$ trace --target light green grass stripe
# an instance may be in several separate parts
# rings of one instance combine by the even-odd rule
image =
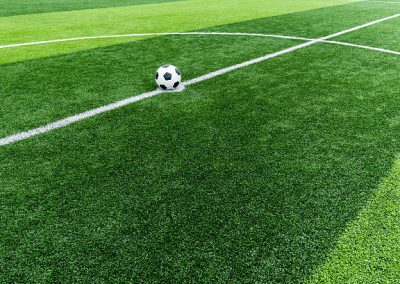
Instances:
[[[392,4],[400,4],[400,1],[376,1],[368,0],[365,2],[373,2],[377,3]]]
[[[184,1],[182,0],[64,0],[60,1],[48,0],[27,0],[0,0],[0,17],[18,15],[55,12],[61,11],[65,11],[89,9],[123,6],[149,4],[163,2]]]
[[[0,18],[0,45],[15,43],[45,40],[57,38],[63,38],[98,35],[157,32],[177,32],[193,30],[262,18],[345,4],[355,1],[343,0],[302,0],[298,1],[290,0],[283,1],[277,0],[266,1],[262,0],[251,0],[247,1],[235,0],[192,0],[190,1],[183,1],[123,7],[52,13],[8,17]],[[104,41],[82,45],[78,43],[73,44],[26,49],[17,51],[0,52],[0,63],[5,63],[61,54],[129,41],[133,39],[109,39]]]
[[[376,195],[360,213],[356,220],[349,226],[328,259],[314,274],[310,283],[399,283],[400,275],[400,162],[399,158],[395,164],[389,175],[382,183],[379,190]]]

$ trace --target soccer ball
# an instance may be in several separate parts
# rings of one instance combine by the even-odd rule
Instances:
[[[180,72],[175,66],[167,64],[160,67],[157,71],[155,77],[156,82],[159,88],[163,90],[175,90],[180,86],[181,82],[181,74]]]

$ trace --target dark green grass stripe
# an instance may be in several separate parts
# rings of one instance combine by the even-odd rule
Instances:
[[[185,80],[191,79],[210,72],[295,45],[299,41],[263,38],[194,36],[173,36],[156,38],[124,44],[61,56],[0,66],[0,79],[2,88],[0,97],[4,111],[0,113],[1,124],[0,133],[3,137],[23,130],[27,130],[47,123],[128,97],[155,89],[154,74],[158,67],[169,62],[181,68]]]
[[[398,18],[369,28],[365,30],[360,31],[356,33],[351,33],[347,35],[337,38],[337,40],[349,42],[353,42],[361,44],[373,46],[395,50],[400,52],[400,28],[399,30],[400,22],[400,18]],[[398,11],[400,13],[400,5]]]
[[[266,62],[190,87],[180,94],[166,94],[55,132],[0,149],[1,207],[0,240],[3,251],[0,257],[2,279],[8,282],[102,282],[145,281],[162,283],[209,282],[232,283],[299,283],[321,264],[346,226],[364,205],[388,171],[399,148],[398,137],[400,126],[392,122],[399,117],[397,83],[399,61],[387,60],[390,56],[342,47],[319,45]]]
[[[15,1],[11,0],[0,0],[0,17],[13,16],[17,15],[56,12],[77,10],[90,9],[124,6],[139,5],[165,2],[169,2],[184,1],[182,0],[111,0],[64,0],[60,1],[56,0],[19,0]]]

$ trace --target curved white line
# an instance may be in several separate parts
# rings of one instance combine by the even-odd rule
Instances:
[[[234,36],[266,37],[273,38],[296,40],[305,41],[312,41],[316,39],[302,37],[282,35],[268,34],[252,33],[230,32],[163,32],[161,33],[147,33],[125,34],[114,35],[92,36],[69,38],[49,40],[32,42],[9,44],[0,46],[0,50],[1,49],[26,46],[47,44],[64,42],[85,40],[100,39],[118,38],[125,37],[138,37],[155,36],[178,35],[211,35]],[[373,47],[369,46],[361,45],[338,41],[320,40],[322,42],[333,44],[353,47],[386,53],[398,55],[400,54],[400,52],[386,49]]]
[[[299,40],[304,41],[312,41],[313,39],[306,38],[302,37],[288,36],[284,35],[264,34],[251,33],[227,32],[164,32],[162,33],[145,33],[125,34],[113,35],[93,36],[79,37],[59,39],[38,41],[33,42],[17,43],[9,44],[0,46],[0,49],[36,45],[65,42],[74,41],[86,40],[99,39],[106,39],[128,37],[139,37],[154,36],[177,35],[212,35],[235,36],[244,36],[265,37],[285,39]]]

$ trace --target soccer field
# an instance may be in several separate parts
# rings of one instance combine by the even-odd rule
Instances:
[[[0,283],[400,283],[400,1],[302,0],[0,0]],[[181,92],[156,91],[155,72],[162,64],[173,64],[181,70],[185,89]]]

